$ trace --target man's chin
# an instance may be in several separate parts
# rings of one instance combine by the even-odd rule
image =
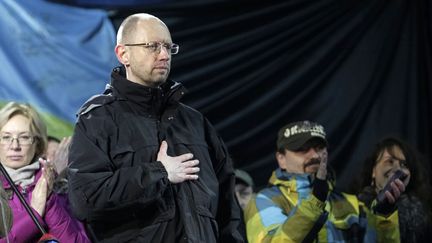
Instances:
[[[153,80],[152,82],[154,85],[152,86],[157,87],[161,85],[166,82],[167,78],[164,76],[165,77],[161,77],[163,76],[159,77]]]
[[[155,77],[154,82],[160,84],[161,84],[165,83],[167,79],[167,75],[157,75],[159,76]]]

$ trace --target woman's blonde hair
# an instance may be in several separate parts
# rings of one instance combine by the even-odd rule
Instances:
[[[36,143],[35,155],[34,156],[32,162],[37,158],[41,156],[45,153],[47,145],[47,129],[46,125],[38,113],[31,105],[15,102],[8,102],[0,111],[0,129],[13,117],[17,115],[22,115],[30,120],[30,131],[34,137],[34,143]]]

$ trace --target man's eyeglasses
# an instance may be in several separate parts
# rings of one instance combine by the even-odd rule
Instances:
[[[0,138],[0,144],[3,145],[8,145],[12,144],[15,139],[16,139],[19,145],[29,145],[33,144],[34,140],[34,137],[29,135],[21,135],[17,137],[14,137],[10,135],[1,135]]]
[[[148,42],[150,43],[145,43],[127,44],[123,44],[126,46],[141,46],[146,48],[152,52],[153,53],[159,54],[161,50],[162,46],[167,50],[167,52],[173,55],[177,54],[179,51],[179,45],[174,43],[172,44],[160,42]]]

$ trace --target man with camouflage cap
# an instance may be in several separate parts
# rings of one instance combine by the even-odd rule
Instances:
[[[386,210],[386,214],[379,212],[371,212],[360,203],[355,196],[334,191],[334,179],[330,179],[327,172],[328,144],[323,126],[313,122],[305,121],[291,123],[281,128],[278,133],[276,159],[280,167],[272,173],[268,187],[260,191],[254,199],[247,206],[245,212],[248,242],[371,242],[399,242],[399,236],[397,214],[396,210]],[[397,198],[405,189],[403,184],[395,187],[390,193]]]

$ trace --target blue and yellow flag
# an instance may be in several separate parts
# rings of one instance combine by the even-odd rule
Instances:
[[[105,11],[93,9],[85,9],[47,2],[42,0],[1,0],[0,5],[0,28],[1,32],[0,43],[0,104],[10,101],[26,102],[36,107],[46,120],[49,134],[58,137],[70,135],[78,108],[91,96],[102,92],[109,79],[110,70],[118,63],[114,55],[115,37],[115,31]]]

